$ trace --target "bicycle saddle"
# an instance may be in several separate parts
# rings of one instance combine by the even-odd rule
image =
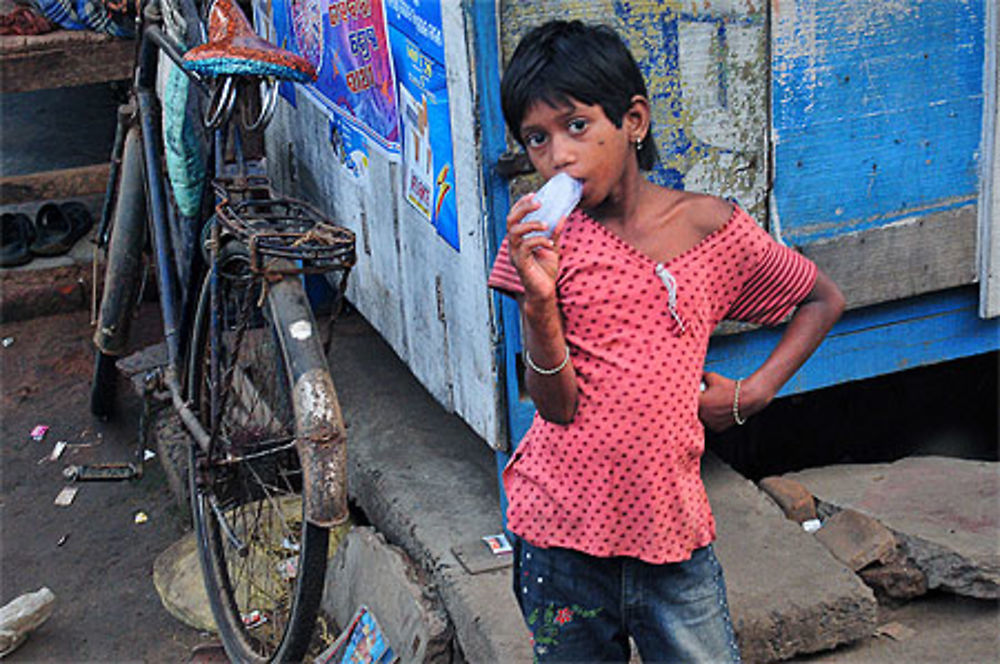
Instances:
[[[185,67],[198,73],[213,77],[229,75],[266,76],[298,82],[310,82],[316,79],[315,68],[308,60],[274,45],[259,37],[253,30],[242,10],[231,0],[215,0],[210,11],[207,42],[190,50],[184,55]]]

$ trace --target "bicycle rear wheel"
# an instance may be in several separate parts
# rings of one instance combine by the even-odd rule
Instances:
[[[197,311],[188,380],[189,398],[214,443],[208,454],[193,444],[189,472],[193,513],[206,589],[222,640],[230,659],[241,662],[302,661],[310,642],[322,593],[327,559],[328,530],[307,522],[303,506],[301,461],[294,441],[297,435],[292,399],[292,387],[275,325],[261,301],[260,282],[251,277],[249,257],[241,246],[231,243],[222,249],[216,263],[218,288],[213,302],[210,273],[204,282]]]

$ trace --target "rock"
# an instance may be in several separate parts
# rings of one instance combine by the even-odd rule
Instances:
[[[922,595],[927,592],[927,579],[923,572],[912,563],[899,549],[886,564],[877,563],[861,570],[859,574],[866,584],[876,591],[877,596],[884,596],[899,600],[908,600]]]
[[[902,549],[915,566],[925,574],[929,588],[943,590],[962,595],[983,599],[1000,599],[1000,563],[996,552],[991,556],[967,556],[948,547],[940,545],[928,540],[899,533]]]
[[[770,662],[828,649],[870,636],[876,625],[877,604],[871,590],[799,525],[786,519],[780,509],[753,484],[709,452],[702,460],[702,474],[717,523],[718,538],[713,546],[724,570],[732,616],[743,660],[747,662]]]
[[[854,571],[858,571],[874,562],[887,562],[895,550],[896,542],[891,532],[876,520],[850,509],[845,509],[832,516],[815,534],[816,538],[838,559]]]
[[[911,638],[917,634],[917,631],[896,621],[880,625],[874,635],[878,637],[887,637],[897,641],[905,640]]]
[[[196,539],[193,532],[189,532],[156,557],[153,567],[153,582],[164,608],[173,616],[190,627],[205,632],[217,632],[216,625],[205,589],[198,556]]]
[[[759,487],[779,505],[786,517],[799,523],[816,518],[816,510],[814,498],[802,484],[782,477],[771,476],[760,480]]]
[[[382,535],[371,528],[359,527],[351,530],[344,539],[329,567],[322,607],[340,627],[346,627],[360,606],[365,605],[371,611],[392,648],[402,661],[410,662],[444,664],[452,661],[452,626],[438,597],[426,584],[420,571],[401,548],[388,544]]]
[[[186,534],[157,556],[153,565],[153,583],[163,606],[171,615],[194,629],[205,632],[218,632],[204,583],[194,531]],[[332,555],[343,539],[350,526],[349,522],[331,529],[329,537],[328,556]],[[296,497],[284,497],[279,499],[286,516],[301,513],[301,500]],[[328,567],[328,576],[332,573]]]
[[[37,591],[21,595],[0,608],[0,657],[4,657],[22,644],[30,633],[46,621],[51,614],[54,607],[55,595],[48,587],[42,587]]]
[[[929,589],[941,589],[978,598],[1000,599],[1000,515],[1000,464],[943,457],[911,457],[889,464],[858,464],[834,466],[789,474],[784,477],[800,482],[821,502],[859,511],[876,519],[893,532],[905,554],[926,576]]]

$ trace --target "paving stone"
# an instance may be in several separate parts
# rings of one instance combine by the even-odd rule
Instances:
[[[761,489],[776,502],[788,518],[801,524],[805,521],[817,518],[814,498],[802,484],[782,477],[773,476],[762,479],[758,484]]]
[[[791,473],[785,477],[802,483],[820,502],[853,509],[873,517],[892,531],[905,554],[927,576],[928,589],[940,589],[974,597],[992,599],[1000,598],[1000,477],[1000,463],[929,456],[906,458],[890,464],[847,464]]]
[[[451,548],[472,538],[499,533],[503,530],[497,484],[496,457],[476,434],[456,417],[445,412],[417,382],[391,350],[363,321],[355,317],[337,321],[329,354],[349,435],[349,494],[371,522],[389,541],[402,547],[417,565],[429,574],[448,611],[462,654],[467,662],[519,663],[533,660],[529,636],[512,591],[510,567],[470,575],[455,556]]]
[[[718,538],[714,546],[725,571],[730,607],[743,659],[747,662],[770,662],[827,649],[870,636],[876,625],[877,603],[871,590],[850,570],[797,524],[785,518],[780,509],[754,485],[709,452],[703,459],[703,476],[716,519]]]
[[[348,532],[329,567],[322,606],[341,627],[346,626],[360,606],[367,606],[377,620],[394,652],[405,662],[445,664],[452,661],[452,627],[437,595],[428,585],[422,574],[401,548],[388,544],[383,536],[370,527],[357,527]]]
[[[896,547],[896,542],[891,532],[874,519],[852,509],[844,509],[828,519],[815,534],[816,538],[837,558],[843,562],[852,570],[858,571],[874,562],[888,562]]]

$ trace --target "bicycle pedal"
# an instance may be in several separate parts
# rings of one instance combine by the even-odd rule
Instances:
[[[142,468],[133,463],[106,463],[104,464],[82,465],[71,465],[66,467],[63,472],[65,478],[72,481],[122,481],[142,478]]]

